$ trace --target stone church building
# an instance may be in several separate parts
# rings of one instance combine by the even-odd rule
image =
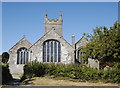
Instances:
[[[72,35],[72,45],[71,45],[63,38],[62,33],[62,27],[63,23],[62,14],[61,12],[60,15],[58,19],[52,19],[50,20],[47,16],[47,14],[45,15],[44,20],[44,35],[36,42],[32,45],[26,38],[25,36],[10,49],[9,52],[10,56],[9,61],[9,68],[11,73],[23,73],[23,66],[28,62],[30,62],[36,60],[40,62],[47,63],[59,63],[68,64],[77,62],[81,62],[80,56],[83,54],[79,52],[83,46],[85,46],[88,42],[88,41],[83,35],[82,37],[79,41],[75,43],[75,37],[76,36]]]

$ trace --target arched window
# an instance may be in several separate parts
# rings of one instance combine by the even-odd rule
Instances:
[[[82,48],[81,48],[77,50],[77,58],[79,62],[82,62],[82,56],[86,53],[82,51],[81,52]]]
[[[48,40],[44,42],[43,45],[43,62],[60,62],[61,60],[61,46],[59,41],[55,40]]]
[[[28,60],[28,52],[27,48],[23,47],[17,50],[17,64],[26,64],[26,63]]]

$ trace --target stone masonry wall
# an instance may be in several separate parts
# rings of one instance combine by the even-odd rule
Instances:
[[[24,64],[19,64],[18,66],[17,61],[17,50],[22,47],[26,47],[28,49],[31,45],[26,39],[25,37],[23,38],[15,45],[9,50],[10,57],[9,58],[9,62],[8,60],[9,65],[10,73],[15,74],[15,73],[19,73],[22,74],[23,72],[23,68]]]
[[[42,47],[43,42],[49,39],[54,39],[59,41],[61,45],[61,62],[66,64],[74,62],[73,55],[75,54],[73,52],[74,48],[70,45],[60,36],[53,30],[55,29],[52,29],[49,33],[45,35],[30,48],[30,49],[33,53],[32,54],[32,60],[33,60],[37,59],[38,61],[43,62],[42,58],[43,56],[42,57],[43,53],[43,45]]]

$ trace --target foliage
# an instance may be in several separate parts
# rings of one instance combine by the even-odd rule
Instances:
[[[93,35],[89,35],[90,41],[86,46],[86,47],[83,48],[83,50],[86,54],[85,53],[83,57],[84,59],[89,58],[91,58],[100,60],[105,62],[109,61],[120,62],[120,27],[119,29],[120,24],[117,22],[115,22],[113,27],[109,27],[111,28],[109,29],[106,27],[97,27],[97,28],[93,30]]]
[[[120,83],[120,63],[116,63],[116,65],[113,65],[115,66],[111,69],[110,69],[103,71],[102,79],[108,79],[103,81],[107,82]]]
[[[42,63],[35,61],[31,62],[33,63],[29,63],[25,65],[24,70],[24,74],[22,78],[22,80],[26,79],[27,78],[38,77],[42,76],[47,75],[54,77],[66,77],[74,79],[77,79],[85,81],[98,81],[96,80],[100,81],[99,80],[106,82],[120,83],[120,63],[116,64],[112,69],[104,70],[106,71],[102,70],[98,70],[90,68],[87,67],[83,65],[82,67],[82,65],[72,64],[67,64],[67,65],[60,63],[59,64],[51,63],[47,64],[49,63]]]
[[[29,78],[32,77],[36,77],[34,76],[38,77],[43,76],[45,73],[45,68],[44,64],[43,64],[39,62],[35,61],[31,63],[27,63],[24,67],[25,74],[29,74]]]
[[[7,63],[9,59],[9,55],[8,52],[3,52],[2,55],[2,61],[3,63]]]
[[[101,81],[105,82],[120,83],[120,34],[120,27],[119,29],[120,24],[117,22],[115,22],[113,27],[109,27],[111,28],[109,29],[106,27],[98,27],[92,31],[94,32],[93,35],[89,35],[90,41],[86,46],[82,48],[82,52],[86,53],[82,56],[82,61],[85,62],[86,62],[87,59],[86,58],[98,59],[99,60],[102,62],[114,62],[115,64],[113,67],[106,70],[98,70],[86,67],[85,65],[71,64],[63,65],[65,64],[59,63],[41,63],[36,61],[30,62],[32,63],[27,63],[24,68],[24,74],[22,78],[23,81],[26,78],[38,77],[46,75],[49,75],[53,77],[66,77],[74,79],[78,79],[84,81]]]
[[[8,81],[12,80],[12,76],[9,71],[8,66],[9,68],[8,64],[2,64],[2,84],[6,84]]]

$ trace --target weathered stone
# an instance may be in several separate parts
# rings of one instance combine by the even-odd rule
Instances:
[[[94,68],[99,70],[99,64],[100,62],[98,60],[94,59],[88,58],[88,65],[90,68]]]
[[[76,43],[75,44],[75,58],[80,64],[82,62],[81,55],[82,57],[82,53],[79,52],[81,51],[82,47],[87,46],[85,45],[89,42],[88,41],[83,35],[82,38]],[[83,51],[83,53],[84,53],[84,52]]]
[[[23,72],[23,68],[24,64],[17,64],[17,50],[21,48],[22,47],[26,47],[28,50],[32,44],[28,41],[27,40],[24,36],[20,41],[13,46],[9,51],[10,56],[9,59],[8,64],[9,62],[9,68],[11,73],[14,74],[18,73],[22,74]]]
[[[61,50],[60,58],[61,56],[60,60],[61,59],[60,63],[66,64],[75,63],[75,57],[76,55],[75,50],[77,50],[82,47],[86,45],[87,42],[88,44],[88,40],[87,39],[83,37],[74,45],[70,45],[62,36],[62,16],[60,13],[60,18],[55,20],[54,19],[50,20],[47,17],[47,15],[44,19],[44,30],[45,32],[43,36],[35,43],[33,45],[27,41],[28,40],[24,37],[16,44],[9,50],[10,56],[9,60],[9,64],[10,72],[13,74],[17,73],[22,74],[23,72],[23,68],[24,64],[17,64],[17,60],[19,55],[17,57],[18,50],[23,47],[25,47],[27,49],[28,53],[28,61],[31,61],[36,60],[40,62],[43,62],[43,43],[48,40],[56,40],[60,42],[60,48],[61,46],[60,50],[61,48],[60,52]],[[20,58],[24,59],[23,58],[22,55]],[[75,47],[76,45],[76,49]],[[55,63],[57,63],[56,61]]]

